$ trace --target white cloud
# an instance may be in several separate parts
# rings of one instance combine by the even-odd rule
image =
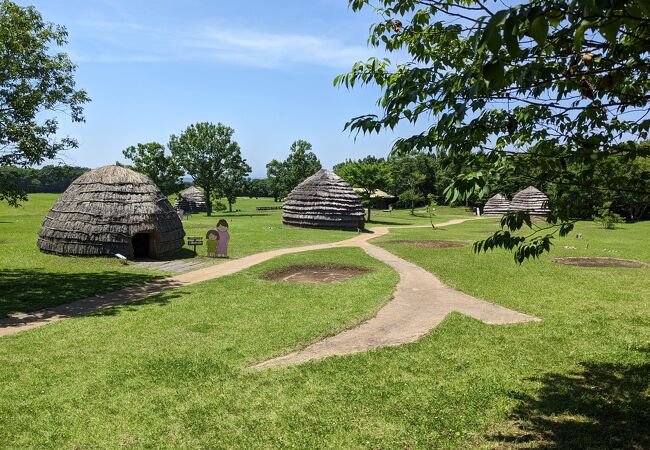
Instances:
[[[339,68],[349,68],[351,64],[358,60],[367,58],[371,52],[365,47],[347,45],[340,39],[308,34],[274,33],[264,32],[242,28],[232,28],[216,26],[202,26],[191,28],[148,28],[138,23],[126,22],[91,21],[86,20],[75,23],[83,33],[83,40],[86,48],[73,50],[75,60],[106,63],[174,61],[189,60],[226,62],[241,65],[271,68],[299,64],[306,64]]]

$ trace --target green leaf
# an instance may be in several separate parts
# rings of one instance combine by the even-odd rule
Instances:
[[[564,15],[561,11],[555,10],[554,11],[550,11],[548,14],[548,18],[550,25],[554,27],[555,28],[557,28],[563,19]]]
[[[580,24],[576,29],[574,40],[574,48],[576,51],[580,51],[582,44],[584,40],[584,35],[587,27],[591,25],[591,22],[587,20],[583,20]]]
[[[537,42],[539,46],[543,46],[546,40],[548,33],[548,23],[547,19],[543,16],[537,16],[532,22],[530,27],[529,32],[532,38]]]
[[[519,45],[519,38],[517,30],[519,24],[519,20],[515,14],[511,14],[505,21],[503,29],[503,34],[505,43],[509,54],[513,57],[518,57],[521,53]]]
[[[620,21],[616,20],[613,20],[601,26],[599,29],[602,35],[611,43],[615,43],[617,39],[618,32],[620,24]]]
[[[504,79],[504,65],[498,60],[494,59],[489,62],[483,67],[483,75],[489,82],[490,87],[497,89],[503,85]]]

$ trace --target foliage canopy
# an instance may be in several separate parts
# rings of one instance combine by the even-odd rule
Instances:
[[[649,154],[648,149],[636,143],[649,137],[650,119],[646,117],[650,91],[650,57],[650,6],[645,0],[532,0],[520,4],[474,0],[378,0],[376,11],[381,20],[371,28],[369,43],[388,52],[407,53],[409,61],[393,66],[388,59],[373,58],[355,64],[350,72],[335,78],[335,85],[377,84],[383,91],[379,104],[383,113],[353,118],[345,127],[354,132],[370,133],[393,127],[403,121],[419,125],[426,121],[423,132],[396,140],[393,151],[397,153],[436,149],[447,154],[448,160],[475,167],[475,171],[456,177],[447,190],[447,200],[454,201],[476,194],[484,195],[491,180],[498,180],[516,167],[529,184],[553,184],[559,194],[548,219],[550,227],[539,228],[521,240],[506,232],[493,236],[494,246],[512,249],[518,262],[548,250],[553,234],[570,232],[574,210],[562,192],[575,188],[605,190],[610,187],[597,185],[593,175],[597,165],[604,159],[617,155],[627,160]],[[516,231],[529,222],[529,218],[506,217],[504,223]],[[356,11],[370,7],[370,0],[350,0],[351,8]]]
[[[67,44],[67,32],[65,28],[45,21],[33,6],[23,7],[5,0],[0,3],[0,167],[13,165],[23,167],[41,163],[46,159],[55,157],[60,151],[78,146],[77,141],[68,137],[57,139],[56,134],[58,127],[57,113],[67,112],[73,122],[83,122],[82,105],[90,100],[85,91],[76,89],[74,78],[75,67],[66,53],[52,53],[51,46],[58,47]],[[7,177],[0,178],[0,201],[5,200],[14,206],[26,199],[23,191]]]
[[[177,193],[182,189],[183,185],[181,178],[183,173],[174,158],[165,154],[165,147],[161,144],[157,142],[151,142],[147,143],[139,143],[135,146],[130,146],[122,151],[125,158],[133,161],[133,169],[150,177],[166,196]]]

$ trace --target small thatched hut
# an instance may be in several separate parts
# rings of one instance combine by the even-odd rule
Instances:
[[[174,254],[182,248],[185,234],[178,215],[168,200],[149,177],[120,166],[106,166],[84,173],[71,184],[48,213],[39,232],[38,246],[41,251],[65,255],[96,256],[121,254],[129,258],[138,257],[160,257]]]
[[[513,198],[510,204],[510,211],[525,211],[532,215],[541,216],[545,216],[549,214],[548,202],[549,200],[547,196],[539,190],[532,186],[530,186],[516,194]]]
[[[179,193],[178,198],[175,204],[175,209],[181,209],[186,212],[207,212],[207,207],[204,192],[196,187],[195,186],[191,186]]]
[[[375,189],[370,196],[370,201],[373,209],[384,209],[388,208],[391,203],[395,203],[397,201],[397,197],[378,189]],[[354,191],[361,195],[364,191],[364,189],[354,187]]]
[[[315,174],[305,180],[300,184],[286,197],[283,209],[283,223],[287,225],[332,229],[342,229],[355,230],[364,228],[364,209],[361,203],[361,198],[348,183],[331,171],[322,168]]]
[[[500,194],[496,194],[487,201],[483,209],[482,214],[486,216],[500,216],[507,213],[510,209],[510,202],[507,198]]]

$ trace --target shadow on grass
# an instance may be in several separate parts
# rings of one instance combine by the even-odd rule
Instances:
[[[141,274],[112,271],[80,273],[72,273],[50,272],[41,267],[31,269],[12,269],[0,271],[0,318],[13,313],[26,313],[67,303],[80,299],[121,289],[129,286],[140,285],[144,283],[160,279],[158,275]]]
[[[521,403],[516,408],[511,419],[516,425],[516,430],[491,437],[508,448],[545,449],[650,449],[650,364],[628,365],[605,363],[583,363],[581,370],[567,374],[548,373],[534,380],[541,382],[542,386],[534,396],[524,395],[516,396]]]

